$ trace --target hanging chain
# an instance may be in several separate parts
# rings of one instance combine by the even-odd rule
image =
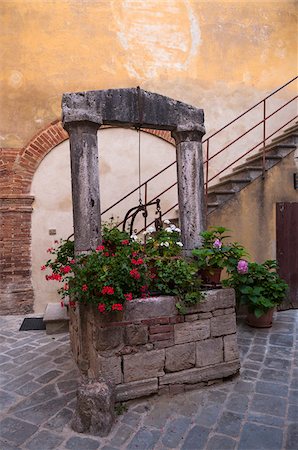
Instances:
[[[139,128],[138,130],[138,168],[139,184],[139,188],[138,192],[139,196],[139,204],[142,205],[142,201],[141,186],[141,132]]]
[[[138,192],[139,196],[139,204],[141,205],[143,204],[142,200],[141,187],[141,129],[143,118],[143,111],[142,104],[141,91],[139,86],[137,86],[138,102],[138,123],[136,126],[136,128],[138,132],[138,166],[139,186]]]

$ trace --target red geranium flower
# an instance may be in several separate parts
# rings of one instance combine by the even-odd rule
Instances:
[[[72,271],[72,269],[68,264],[67,266],[61,267],[60,271],[65,274],[68,273]]]
[[[112,310],[122,311],[123,309],[123,305],[119,303],[115,304],[112,305]]]
[[[131,276],[131,277],[135,279],[139,279],[140,278],[140,274],[137,269],[133,269],[129,272]]]
[[[125,239],[127,240],[123,240],[121,241],[122,245],[128,245],[129,244],[129,240]]]
[[[75,260],[74,259],[70,260],[69,264],[70,263],[71,264],[75,264]]]
[[[132,294],[133,293],[126,293],[128,294],[124,294],[124,296],[127,301],[131,301],[133,297]]]
[[[102,313],[105,312],[105,304],[101,303],[99,303],[98,306],[99,313],[100,312]]]
[[[88,289],[88,287],[85,283],[82,287],[83,292],[84,291],[87,291]]]
[[[101,292],[102,292],[103,295],[107,294],[109,295],[113,295],[114,293],[114,288],[110,286],[104,286]]]
[[[97,247],[96,250],[97,251],[102,251],[106,248],[102,245],[101,245]]]
[[[139,259],[135,260],[137,259],[133,259],[132,258],[131,263],[135,265],[139,265],[143,264],[144,261],[140,258]]]

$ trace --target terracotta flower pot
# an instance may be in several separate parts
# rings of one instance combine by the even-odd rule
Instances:
[[[275,309],[276,308],[271,308],[264,314],[261,317],[257,318],[253,312],[248,312],[246,319],[247,324],[252,327],[259,328],[268,328],[272,327],[273,314]]]
[[[214,284],[212,285],[220,284],[220,281],[222,269],[220,268],[207,268],[209,269],[204,269],[199,271],[199,275],[200,275],[204,284]]]

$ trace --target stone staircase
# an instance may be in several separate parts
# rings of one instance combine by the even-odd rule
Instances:
[[[262,163],[263,151],[259,150],[256,154],[246,159],[245,162],[237,166],[230,174],[220,178],[217,184],[209,188],[208,193],[208,214],[212,213],[216,208],[220,207],[225,203],[230,200],[233,196],[246,187],[256,179],[263,175]],[[265,170],[268,171],[291,153],[297,149],[298,141],[298,121],[294,125],[284,130],[283,133],[271,141],[265,148]]]

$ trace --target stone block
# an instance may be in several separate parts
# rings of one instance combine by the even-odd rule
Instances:
[[[237,340],[237,336],[236,334],[232,334],[224,337],[224,357],[225,361],[229,361],[234,360],[239,358],[239,353]]]
[[[184,392],[185,390],[184,385],[182,384],[173,384],[175,385],[170,385],[169,387],[169,391],[170,395],[176,395]]]
[[[146,344],[148,341],[148,328],[146,325],[138,324],[131,324],[133,325],[128,325],[125,330],[125,340],[128,345],[139,345]]]
[[[184,316],[182,315],[177,315],[176,317],[172,317],[169,319],[169,323],[171,323],[171,324],[184,322]]]
[[[110,350],[114,349],[123,344],[124,340],[123,338],[124,330],[122,327],[95,327],[94,332],[93,339],[96,350],[103,351]]]
[[[210,312],[204,312],[206,313],[202,312],[204,313],[200,313],[199,312],[198,317],[199,320],[211,318],[212,317],[212,313]]]
[[[167,332],[169,333],[163,333],[150,335],[150,342],[155,342],[169,340],[174,337],[172,332]]]
[[[69,322],[67,321],[52,321],[46,323],[46,334],[51,335],[51,334],[55,334],[64,333],[69,331]]]
[[[170,339],[159,341],[154,342],[154,349],[161,349],[171,347],[175,346],[174,345],[174,339],[172,338]]]
[[[175,344],[179,344],[196,341],[206,339],[210,336],[210,320],[205,320],[201,321],[191,322],[186,322],[179,324],[174,325],[174,334]]]
[[[75,413],[71,424],[74,431],[81,433],[88,432],[94,435],[107,436],[111,429],[114,421],[114,414],[115,393],[113,388],[107,383],[100,381],[95,382],[82,380],[82,381],[77,391],[77,400]]]
[[[67,309],[65,307],[61,307],[60,303],[49,303],[46,308],[43,320],[46,326],[46,334],[54,334],[61,333],[69,331],[69,318],[67,313]]]
[[[176,345],[173,347],[166,349],[166,353],[165,368],[167,372],[173,372],[187,369],[193,367],[195,364],[195,343],[188,343],[186,344]]]
[[[165,350],[163,349],[161,350],[153,350],[149,352],[143,352],[131,355],[127,355],[123,357],[124,383],[135,381],[141,380],[145,380],[149,378],[153,378],[164,374]]]
[[[216,317],[214,317],[210,319],[211,323],[211,336],[214,337],[237,333],[236,332],[236,316],[234,312],[233,314]]]
[[[218,309],[230,308],[235,306],[235,297],[234,290],[229,288],[222,289],[207,291],[205,293],[205,298],[198,304],[187,309],[187,314],[198,313],[211,312]]]
[[[222,338],[215,338],[213,339],[209,339],[197,342],[196,345],[196,367],[202,367],[219,363],[223,361],[223,343]]]
[[[97,376],[102,377],[106,380],[112,384],[120,384],[122,381],[121,360],[121,356],[116,356],[105,358],[99,355],[97,357]]]
[[[169,332],[173,331],[173,325],[172,325],[166,324],[168,325],[158,325],[150,326],[149,329],[150,334],[168,333]]]
[[[115,390],[116,394],[116,401],[124,401],[149,395],[156,393],[158,390],[158,378],[152,378],[147,380],[141,381],[136,381],[123,384],[116,386]]]
[[[175,306],[176,302],[175,297],[169,296],[154,297],[143,299],[136,299],[126,303],[125,314],[125,320],[135,321],[136,320],[147,319],[166,316],[168,317],[177,315],[177,310]]]
[[[225,362],[218,364],[214,366],[201,368],[194,368],[173,373],[168,373],[161,377],[160,376],[159,383],[161,385],[179,384],[183,383],[190,384],[222,378],[235,374],[239,371],[240,365],[239,360],[231,362]]]
[[[190,322],[198,320],[199,316],[199,314],[197,313],[195,314],[191,314],[185,315],[185,320],[186,322]]]
[[[213,317],[217,317],[225,314],[225,309],[220,309],[213,311]]]

